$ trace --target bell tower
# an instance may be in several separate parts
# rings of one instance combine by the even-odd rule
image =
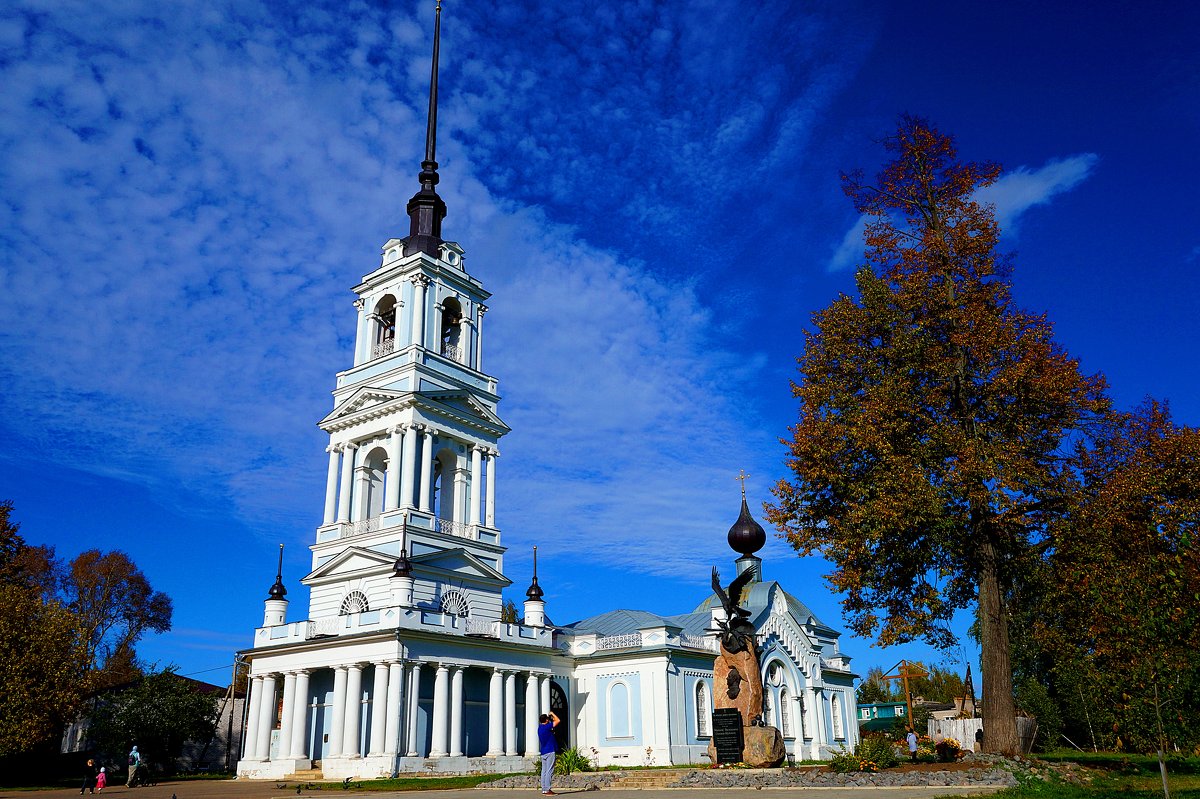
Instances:
[[[402,594],[412,606],[435,608],[448,591],[466,600],[466,614],[458,600],[454,612],[484,619],[499,619],[504,550],[496,523],[496,477],[499,439],[511,429],[497,416],[497,379],[486,372],[483,357],[484,320],[490,295],[478,278],[468,272],[466,252],[458,243],[441,238],[446,205],[437,192],[436,134],[441,6],[438,2],[435,24],[425,152],[418,177],[419,188],[408,203],[409,234],[385,241],[380,264],[354,287],[357,331],[352,367],[336,375],[333,411],[318,424],[330,436],[324,515],[313,546],[313,571],[304,581],[312,588],[312,618],[336,611],[338,592],[347,595],[351,587],[337,567],[353,549],[364,559],[388,559],[387,568],[368,568],[357,589],[369,607],[389,605]],[[404,563],[398,578],[412,583],[399,593],[388,582],[404,549]],[[446,559],[469,559],[472,568],[452,568]]]

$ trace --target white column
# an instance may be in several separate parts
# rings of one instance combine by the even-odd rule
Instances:
[[[482,342],[483,318],[488,309],[485,305],[479,304],[476,328],[476,342],[474,356],[474,368],[478,371],[483,371],[482,358]]]
[[[432,454],[434,431],[427,424],[423,429],[421,464],[419,488],[419,509],[427,514],[430,510],[430,502],[432,491]]]
[[[334,697],[328,747],[327,752],[329,757],[340,757],[343,751],[343,737],[345,726],[345,718],[347,699],[347,666],[336,666],[334,677]]]
[[[332,523],[336,520],[337,504],[337,485],[340,454],[336,446],[330,445],[326,450],[329,454],[324,512],[324,519],[323,523],[327,525]]]
[[[550,690],[551,676],[547,675],[541,677],[539,684],[540,690],[540,714],[548,714],[550,711]]]
[[[270,747],[275,709],[275,685],[276,681],[274,675],[264,675],[262,686],[262,703],[260,709],[258,732],[258,738],[256,746],[256,756],[258,760],[266,761],[270,759]]]
[[[525,757],[537,757],[539,753],[538,738],[537,734],[539,694],[538,687],[538,676],[531,672],[526,675],[525,704]]]
[[[360,757],[360,731],[362,700],[362,664],[356,663],[348,666],[348,674],[346,692],[345,724],[342,751],[342,756],[354,758]]]
[[[489,725],[488,750],[485,756],[496,757],[504,754],[504,705],[503,686],[504,678],[500,668],[493,668],[489,686]]]
[[[517,745],[516,734],[517,730],[516,713],[516,672],[510,671],[505,674],[505,710],[504,715],[505,731],[505,755],[517,756]]]
[[[486,486],[486,514],[485,525],[489,528],[495,528],[495,498],[497,451],[493,450],[488,454]]]
[[[388,664],[377,661],[374,665],[374,677],[372,689],[372,699],[370,737],[368,755],[382,755],[385,750],[385,739],[387,715],[387,710],[389,706],[388,687]]]
[[[401,443],[404,427],[399,425],[392,428],[389,444],[389,456],[386,473],[385,503],[384,508],[386,512],[394,510],[399,506],[400,486],[400,477],[402,469],[401,450]]]
[[[403,464],[400,474],[400,506],[406,508],[413,507],[414,476],[417,468],[416,454],[417,444],[417,429],[415,425],[405,425],[402,456]]]
[[[308,759],[307,739],[309,712],[309,670],[301,670],[296,673],[295,686],[295,698],[292,717],[293,719],[289,758],[294,759]]]
[[[250,694],[250,707],[247,716],[247,726],[245,731],[243,759],[249,761],[257,760],[257,750],[259,718],[263,689],[263,680],[262,675],[251,677]]]
[[[471,447],[470,511],[467,523],[478,526],[481,522],[481,495],[483,487],[482,482],[482,447],[475,445]]]
[[[354,300],[354,305],[358,312],[357,320],[354,364],[358,365],[369,360],[371,343],[369,333],[369,326],[365,309],[365,301],[362,297]]]
[[[366,464],[367,452],[367,446],[360,446],[355,468],[355,482],[351,516],[351,521],[357,521],[369,518],[370,510],[368,506],[369,496],[370,470]]]
[[[458,757],[463,755],[462,744],[463,739],[462,734],[464,666],[454,666],[451,677],[450,718],[450,740],[448,749],[450,757]]]
[[[350,518],[351,483],[354,467],[354,454],[357,447],[351,443],[347,443],[341,446],[342,452],[341,477],[338,501],[337,522],[348,522]]]
[[[454,492],[452,512],[451,518],[462,524],[467,523],[466,489],[469,474],[466,464],[466,457],[456,458],[456,465],[454,471]]]
[[[470,356],[471,350],[471,330],[469,318],[465,313],[460,320],[460,328],[459,343],[460,353],[459,362],[464,365],[469,367],[473,363]]]
[[[280,759],[286,759],[290,754],[293,721],[294,715],[294,704],[296,696],[296,673],[287,671],[284,676],[278,755]]]
[[[417,275],[412,278],[415,297],[412,319],[411,336],[412,343],[425,346],[425,324],[426,290],[431,281],[423,275]]]
[[[443,757],[447,755],[447,738],[449,674],[449,668],[444,664],[439,664],[436,671],[434,687],[431,749],[428,757]]]
[[[388,679],[386,709],[385,754],[394,754],[405,751],[400,747],[401,722],[401,713],[404,695],[403,687],[404,665],[399,661],[393,661],[388,664]]]
[[[408,746],[407,756],[414,757],[425,757],[423,742],[417,742],[417,730],[419,706],[421,663],[413,663],[411,667],[411,686],[409,690],[409,707],[407,736]]]

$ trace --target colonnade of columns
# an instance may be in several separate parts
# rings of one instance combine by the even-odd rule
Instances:
[[[430,327],[428,316],[431,280],[425,274],[415,274],[409,280],[412,284],[412,311],[409,316],[409,328],[407,332],[407,344],[402,344],[400,309],[405,305],[398,292],[392,292],[395,303],[394,333],[396,344],[387,354],[409,344],[416,344],[423,347],[429,347],[428,334]],[[474,302],[474,315],[464,313],[459,322],[459,337],[457,361],[471,369],[482,371],[483,318],[489,309],[485,304]],[[355,363],[359,364],[369,361],[374,355],[382,319],[376,312],[367,310],[365,300],[361,298],[354,303],[359,313],[358,334],[359,338]],[[444,313],[445,307],[439,300],[433,307],[439,314]],[[433,300],[442,291],[435,290]],[[378,307],[378,299],[372,303]]]
[[[366,741],[360,741],[363,707],[363,670],[369,663],[357,663],[335,666],[333,706],[324,757],[356,758],[365,756],[456,757],[464,755],[464,679],[467,666],[450,663],[428,663],[390,660],[375,662],[371,698],[374,707]],[[275,759],[303,760],[315,754],[308,751],[311,670],[304,669],[275,674],[256,675],[252,679],[243,761],[271,761],[270,747],[279,686],[282,677],[282,708],[278,751]],[[549,712],[551,675],[493,666],[489,683],[487,756],[518,755],[516,686],[519,674],[525,675],[524,731],[525,757],[538,755],[537,722],[539,714]],[[419,702],[422,674],[431,671],[434,683],[428,752],[419,735]]]
[[[430,513],[433,490],[433,438],[441,433],[427,423],[398,424],[387,429],[381,443],[387,450],[385,474],[383,512],[406,508]],[[376,511],[366,505],[372,473],[366,458],[375,448],[367,442],[330,444],[326,450],[329,454],[325,500],[324,524],[356,522],[369,517]],[[465,469],[455,469],[453,495],[456,499],[453,512],[444,516],[465,525],[495,527],[495,486],[497,450],[476,444],[468,444],[470,456]],[[471,486],[469,503],[458,500],[467,496],[467,485]]]

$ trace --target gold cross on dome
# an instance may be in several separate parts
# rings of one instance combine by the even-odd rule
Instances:
[[[738,474],[734,479],[741,481],[741,488],[743,499],[746,495],[745,488],[745,481],[751,475],[745,473],[744,469],[740,469]]]

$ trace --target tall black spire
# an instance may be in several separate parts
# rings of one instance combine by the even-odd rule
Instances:
[[[446,205],[437,193],[435,188],[439,180],[436,157],[436,137],[441,0],[437,0],[435,20],[425,155],[419,177],[421,188],[408,202],[407,211],[410,218],[410,232],[405,244],[405,253],[423,252],[433,257],[438,257],[442,243],[441,226],[446,213]]]
[[[531,584],[526,594],[528,599],[534,601],[541,601],[544,595],[544,593],[538,583],[537,572],[537,546],[533,547],[533,574]]]
[[[287,593],[282,581],[282,563],[284,544],[279,544],[279,561],[276,582],[269,590],[268,600],[280,600],[285,598]]]

